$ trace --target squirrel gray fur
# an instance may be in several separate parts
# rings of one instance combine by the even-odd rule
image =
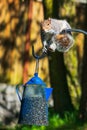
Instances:
[[[42,23],[41,21],[41,36],[43,47],[43,52],[47,52],[47,50],[49,50],[53,52],[55,52],[55,50],[57,50],[61,52],[66,52],[72,47],[74,42],[71,32],[65,32],[64,30],[68,29],[72,29],[71,28],[69,24],[66,20],[57,20],[52,18],[48,18],[48,19],[43,21]]]

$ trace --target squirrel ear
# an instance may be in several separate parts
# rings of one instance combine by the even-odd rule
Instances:
[[[51,18],[50,17],[48,18],[49,22],[51,22]]]
[[[43,21],[41,19],[40,25],[42,25]]]
[[[51,20],[50,16],[48,19],[49,20]]]

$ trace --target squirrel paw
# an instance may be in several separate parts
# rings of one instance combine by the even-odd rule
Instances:
[[[42,50],[42,52],[47,53],[47,48],[45,46]]]

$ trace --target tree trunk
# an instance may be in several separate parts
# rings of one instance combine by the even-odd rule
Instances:
[[[50,74],[51,86],[52,86],[54,90],[53,91],[54,107],[55,112],[62,114],[63,113],[66,111],[70,111],[74,108],[73,107],[70,96],[69,94],[67,81],[66,76],[66,69],[64,64],[64,60],[63,53],[57,52],[53,53],[50,53],[49,60],[49,68]],[[59,18],[59,9],[60,5],[61,3],[62,4],[62,0],[60,4],[60,2],[59,0],[53,0],[53,8],[52,17],[55,18]],[[50,10],[46,10],[47,9],[45,4],[45,16],[46,17],[47,17],[46,15],[46,11],[47,12]]]
[[[33,0],[29,0],[29,4],[28,15],[28,28],[26,36],[26,41],[25,45],[24,49],[25,47],[24,54],[24,60],[23,65],[24,63],[23,74],[23,83],[26,83],[28,79],[28,74],[29,60],[29,56],[30,42],[30,31],[32,16],[32,12]]]
[[[85,37],[84,43],[84,47],[83,62],[82,68],[81,83],[82,93],[80,105],[80,112],[79,116],[82,121],[87,121],[87,34]],[[84,23],[85,27],[84,28],[86,32],[87,30],[87,14],[86,16],[87,8],[87,4],[83,5],[85,6],[84,10],[85,8],[85,12],[84,16],[85,14],[85,19]]]
[[[78,65],[78,75],[80,83],[81,81],[81,72],[82,74],[81,70],[82,72],[81,66],[82,68],[82,64],[83,52],[83,48],[84,44],[83,46],[84,38],[84,34],[80,33],[77,33],[76,37],[75,41],[76,40],[77,55]],[[79,3],[77,4],[76,5],[76,18],[74,19],[77,19],[75,23],[77,28],[84,29],[84,26],[85,22],[84,24],[85,18],[85,4]]]
[[[62,53],[56,52],[57,53],[50,54],[49,62],[50,74],[51,86],[52,86],[54,90],[53,91],[54,107],[55,112],[60,113],[60,114],[65,112],[66,111],[71,111],[73,107],[71,101],[70,95],[69,94],[67,82],[66,75],[66,69],[64,63],[64,58]]]

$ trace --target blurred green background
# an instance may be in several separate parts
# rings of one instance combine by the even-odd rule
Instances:
[[[49,101],[49,126],[45,127],[44,125],[40,127],[36,126],[17,125],[17,121],[19,114],[20,105],[14,105],[15,95],[12,100],[12,93],[15,89],[16,84],[20,83],[23,84],[27,82],[33,75],[35,70],[35,60],[32,55],[32,45],[36,46],[35,47],[35,51],[37,54],[41,52],[42,46],[40,35],[40,22],[50,17],[57,19],[64,19],[68,21],[72,28],[76,28],[81,29],[87,31],[87,0],[0,0],[0,116],[1,114],[0,121],[0,129],[3,130],[7,129],[12,130],[10,129],[19,130],[77,130],[87,130],[87,71],[87,37],[80,33],[73,33],[74,41],[74,45],[68,52],[64,53],[57,52],[51,53],[46,57],[40,60],[39,71],[39,75],[44,81],[48,87],[54,88],[53,94]],[[9,102],[13,103],[13,107],[11,107]],[[4,110],[9,113],[5,114]],[[6,101],[6,95],[8,98]],[[12,112],[9,114],[10,110]],[[11,96],[9,96],[10,92]],[[16,101],[17,102],[18,98]]]

